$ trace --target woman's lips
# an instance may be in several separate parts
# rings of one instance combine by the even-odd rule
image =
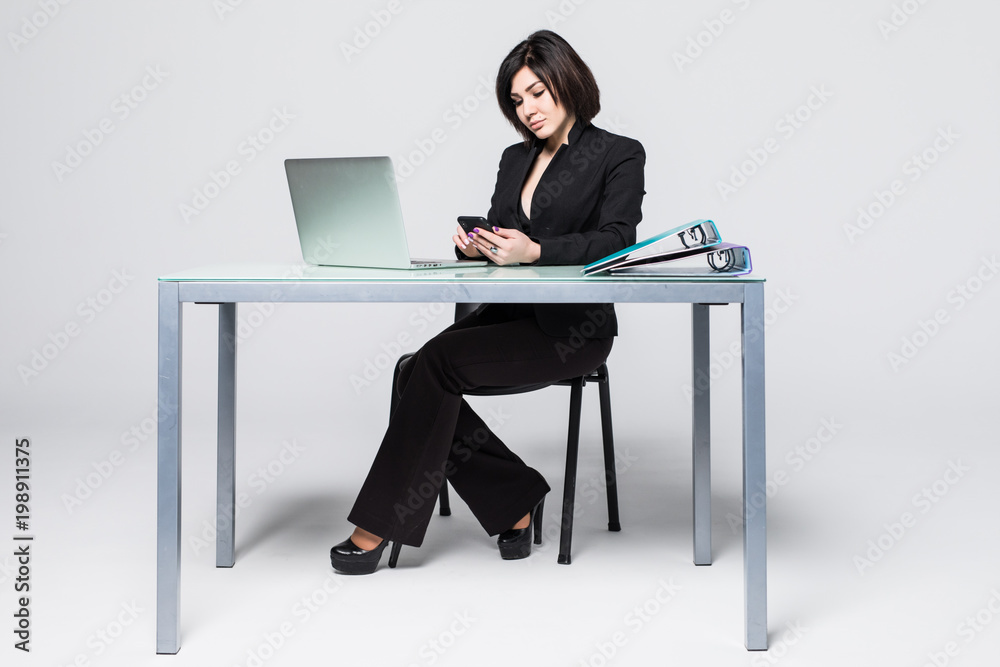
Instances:
[[[537,130],[538,129],[544,124],[545,120],[546,119],[542,119],[540,120],[532,121],[529,127],[533,131]]]

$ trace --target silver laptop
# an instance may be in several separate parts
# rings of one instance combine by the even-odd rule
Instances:
[[[307,263],[320,265],[404,269],[481,266],[487,263],[483,260],[418,260],[410,259],[392,162],[389,157],[365,157],[286,159],[284,163],[303,257]]]

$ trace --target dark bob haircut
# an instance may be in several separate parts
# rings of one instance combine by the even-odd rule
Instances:
[[[519,119],[513,101],[510,97],[512,79],[525,65],[543,82],[557,104],[564,106],[569,114],[575,114],[579,123],[587,124],[600,110],[600,92],[591,70],[572,47],[559,35],[549,30],[541,30],[534,33],[511,50],[500,66],[496,81],[496,95],[502,113],[529,145],[536,137]]]

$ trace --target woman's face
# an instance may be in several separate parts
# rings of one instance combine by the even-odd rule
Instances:
[[[556,103],[547,87],[529,67],[525,66],[514,75],[511,84],[511,96],[521,121],[538,139],[554,138],[561,144],[567,137],[575,117],[570,115],[562,105]]]

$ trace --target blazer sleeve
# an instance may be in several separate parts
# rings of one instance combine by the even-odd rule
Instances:
[[[644,175],[645,153],[641,143],[632,139],[622,141],[610,160],[604,183],[604,192],[600,200],[596,228],[591,230],[564,234],[548,238],[535,238],[541,249],[537,265],[565,265],[588,264],[634,244],[636,240],[636,228],[642,218],[641,207],[644,192]]]

